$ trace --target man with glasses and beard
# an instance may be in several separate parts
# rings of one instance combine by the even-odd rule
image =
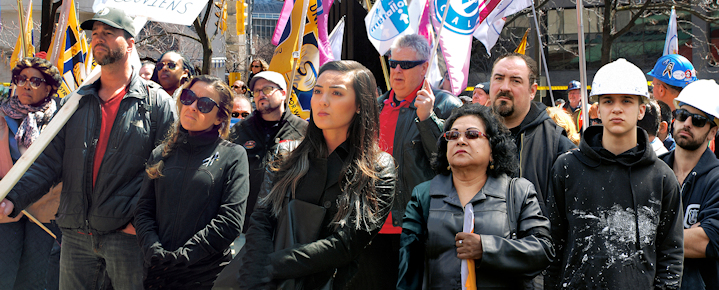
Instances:
[[[102,285],[106,274],[114,289],[143,289],[143,256],[137,241],[133,224],[134,209],[144,174],[146,160],[156,145],[160,144],[175,121],[171,97],[157,85],[141,78],[137,69],[131,65],[130,55],[135,48],[136,32],[132,19],[121,10],[103,7],[93,18],[82,23],[81,29],[92,30],[91,44],[95,60],[102,67],[100,79],[77,92],[83,96],[75,113],[0,204],[0,214],[14,216],[43,195],[58,181],[64,181],[57,217],[57,222],[63,233],[60,263],[60,289],[101,289],[110,285]]]
[[[719,162],[707,145],[714,137],[717,131],[719,111],[719,100],[716,95],[719,90],[719,85],[713,80],[698,80],[686,86],[674,101],[676,106],[673,136],[676,142],[675,150],[660,156],[673,170],[681,186],[682,203],[684,211],[683,223],[684,229],[684,267],[682,279],[682,289],[719,289],[719,228]]]
[[[435,173],[431,168],[429,161],[432,153],[437,152],[436,143],[442,132],[444,121],[454,108],[461,106],[462,102],[456,97],[445,91],[432,89],[425,79],[425,75],[429,66],[430,46],[426,39],[418,35],[404,35],[395,40],[391,48],[391,56],[389,60],[391,90],[381,96],[378,100],[380,107],[380,148],[394,157],[397,167],[397,181],[395,197],[391,211],[379,235],[375,237],[368,251],[372,256],[364,255],[360,259],[360,263],[366,262],[375,265],[383,265],[382,273],[386,273],[385,277],[368,277],[363,273],[358,273],[348,286],[353,289],[394,289],[397,279],[399,240],[405,208],[410,199],[413,188],[417,185],[434,177]]]
[[[543,213],[546,215],[545,203],[546,194],[549,184],[549,173],[557,157],[561,154],[576,147],[566,136],[565,130],[554,122],[546,112],[546,106],[539,102],[532,102],[537,92],[537,83],[538,67],[536,62],[528,56],[516,53],[510,53],[499,57],[494,63],[490,83],[490,102],[495,112],[502,116],[504,124],[509,128],[516,143],[520,160],[520,168],[521,176],[531,181],[535,186]]]
[[[288,94],[286,81],[281,74],[271,71],[263,71],[255,75],[249,82],[249,88],[253,95],[256,110],[246,119],[237,125],[232,127],[229,140],[246,148],[249,161],[250,187],[243,229],[244,234],[249,227],[250,217],[254,209],[267,164],[267,160],[276,150],[277,144],[290,140],[298,140],[303,138],[308,122],[292,114],[286,107],[285,102]],[[242,246],[236,244],[236,249]]]

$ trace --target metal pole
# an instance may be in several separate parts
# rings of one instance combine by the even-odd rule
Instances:
[[[582,131],[584,131],[588,126],[588,110],[587,85],[586,68],[585,45],[584,33],[583,20],[583,5],[582,0],[576,0],[577,19],[578,35],[579,64],[580,73],[581,93],[581,107]]]
[[[449,8],[449,0],[445,3],[445,6],[442,19],[441,20],[441,25],[435,37],[435,41],[432,47],[431,54],[429,61],[429,66],[427,67],[431,68],[436,55],[437,48],[443,28],[445,24],[445,22]],[[431,69],[428,69],[425,75],[425,79],[427,79],[428,78],[430,73],[431,73]]]
[[[549,74],[545,56],[544,54],[543,45],[541,39],[540,28],[538,22],[538,18],[534,5],[531,5],[538,39],[538,48],[541,53],[541,59],[544,66],[547,82],[549,88],[549,92],[552,104],[552,106],[555,102],[555,100],[553,96],[552,87]]]

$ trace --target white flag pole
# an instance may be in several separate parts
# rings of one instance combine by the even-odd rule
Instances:
[[[588,126],[588,112],[589,104],[588,106],[587,85],[586,65],[585,50],[585,41],[584,37],[583,16],[583,5],[582,0],[576,0],[577,20],[577,27],[579,27],[578,34],[578,44],[579,56],[580,76],[581,98],[582,99],[581,103],[582,109],[581,107],[582,130],[583,132]]]
[[[435,37],[435,41],[432,47],[431,54],[429,61],[429,67],[431,68],[433,62],[436,56],[437,47],[440,39],[440,37],[444,27],[448,11],[450,7],[449,2],[452,0],[448,0],[446,1],[442,19],[441,20],[441,25]],[[425,79],[427,79],[431,73],[431,69],[428,69],[425,75]],[[434,0],[428,0],[431,1],[436,1]]]

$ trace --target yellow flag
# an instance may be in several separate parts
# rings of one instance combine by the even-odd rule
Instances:
[[[20,20],[24,23],[24,35],[23,35],[22,30],[18,37],[13,53],[10,60],[10,67],[14,67],[19,60],[26,57],[30,57],[34,55],[35,51],[32,40],[33,25],[32,16],[32,0],[30,0],[24,19]],[[23,47],[23,41],[22,37],[24,36],[25,49]],[[22,11],[20,11],[20,17],[24,16],[23,15]]]
[[[525,52],[527,45],[527,39],[528,33],[530,29],[528,28],[525,32],[524,36],[523,36],[522,40],[519,45],[516,49],[515,51],[516,53],[525,54]]]
[[[303,119],[310,119],[310,103],[312,92],[320,65],[319,36],[317,20],[319,14],[324,13],[316,0],[296,0],[292,12],[269,66],[269,70],[277,72],[285,76],[288,86],[288,104],[291,112]],[[298,50],[299,28],[304,23],[304,34],[299,60],[295,69],[294,78],[291,82],[293,63],[293,52]],[[305,19],[301,19],[303,12],[303,1],[309,1],[307,13]]]
[[[64,28],[58,28],[53,37],[53,45],[59,41],[57,62],[53,63],[63,75],[64,82],[58,92],[58,96],[62,98],[78,87],[89,73],[88,66],[86,62],[89,54],[89,47],[84,33],[80,33],[79,28],[79,23],[75,8],[74,0],[70,0],[60,17],[64,17],[67,20]],[[52,46],[47,54],[52,55]]]

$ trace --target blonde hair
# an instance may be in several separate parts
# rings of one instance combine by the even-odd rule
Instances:
[[[574,123],[571,116],[565,111],[559,107],[549,107],[546,109],[549,116],[554,120],[556,124],[564,128],[567,133],[567,137],[576,145],[579,145],[580,140],[580,136]]]

